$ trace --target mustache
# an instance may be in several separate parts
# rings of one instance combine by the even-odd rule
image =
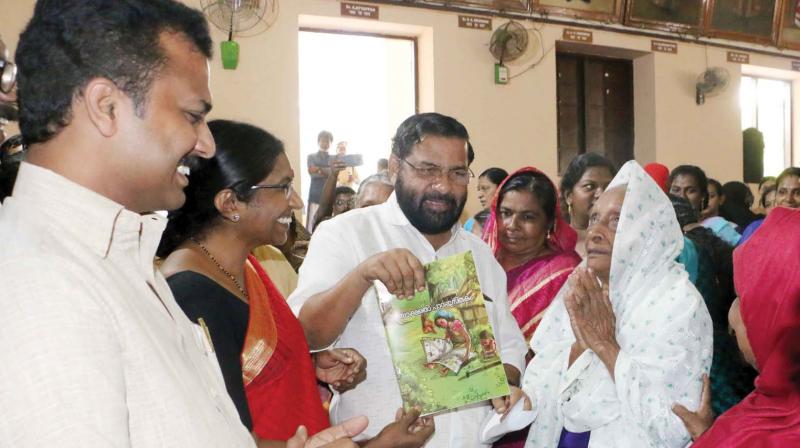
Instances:
[[[178,164],[186,166],[192,170],[199,168],[201,163],[201,158],[197,156],[191,156],[187,155],[180,160]]]
[[[436,192],[431,192],[425,194],[421,196],[420,200],[420,204],[427,200],[433,200],[445,202],[449,205],[453,206],[457,206],[457,201],[453,195],[444,194]]]

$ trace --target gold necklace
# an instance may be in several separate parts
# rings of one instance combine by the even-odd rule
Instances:
[[[245,298],[248,298],[248,295],[246,291],[241,285],[234,275],[233,275],[221,265],[205,246],[192,236],[190,240],[199,247],[204,255],[223,273],[232,281],[235,286]]]

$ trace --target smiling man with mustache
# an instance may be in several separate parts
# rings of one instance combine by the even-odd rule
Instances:
[[[499,355],[505,364],[511,386],[515,386],[524,367],[525,341],[508,307],[505,274],[488,247],[479,238],[460,227],[458,221],[467,197],[467,187],[473,175],[469,168],[474,156],[468,144],[469,136],[464,126],[453,118],[435,113],[412,115],[400,125],[394,137],[389,169],[394,179],[395,193],[383,204],[351,211],[320,224],[312,238],[295,293],[288,300],[298,315],[312,349],[334,344],[356,348],[369,361],[368,378],[357,388],[337,397],[331,409],[332,422],[336,423],[355,415],[366,414],[371,422],[364,434],[372,436],[389,421],[385,411],[402,405],[372,281],[381,280],[393,294],[407,298],[426,286],[422,265],[437,259],[472,250],[484,295],[494,299],[486,304],[488,316],[495,332]],[[435,415],[436,430],[426,447],[479,447],[478,428],[493,407],[488,402]],[[497,412],[504,412],[510,401],[495,399],[492,404]]]
[[[29,152],[20,168],[12,196],[6,198],[0,213],[0,234],[7,236],[0,248],[0,366],[0,445],[18,447],[255,447],[255,441],[243,425],[201,338],[179,307],[153,261],[166,220],[151,211],[181,208],[194,159],[214,157],[215,144],[204,118],[212,106],[208,72],[212,41],[203,14],[173,0],[39,0],[18,45],[20,128]]]

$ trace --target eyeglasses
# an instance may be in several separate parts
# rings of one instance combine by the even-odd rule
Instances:
[[[251,190],[264,189],[283,189],[284,191],[285,198],[288,199],[291,197],[293,191],[294,191],[292,183],[284,183],[282,184],[271,184],[255,185],[250,187]]]
[[[335,201],[335,205],[340,206],[348,205],[353,206],[355,205],[355,201],[354,197],[349,199],[339,199]]]
[[[401,160],[411,167],[420,178],[430,181],[437,180],[441,178],[445,171],[442,167],[431,164],[421,167],[416,166],[402,157]],[[467,167],[460,167],[447,170],[446,173],[449,180],[454,183],[461,185],[468,185],[470,179],[475,177],[473,172]]]

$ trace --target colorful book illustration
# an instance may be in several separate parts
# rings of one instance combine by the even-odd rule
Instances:
[[[504,368],[500,359],[478,279],[476,268],[471,250],[463,253],[444,258],[425,265],[427,289],[416,294],[412,299],[402,300],[391,294],[380,281],[375,282],[379,304],[404,407],[408,409],[415,407],[420,408],[423,416],[506,395],[509,391]]]

